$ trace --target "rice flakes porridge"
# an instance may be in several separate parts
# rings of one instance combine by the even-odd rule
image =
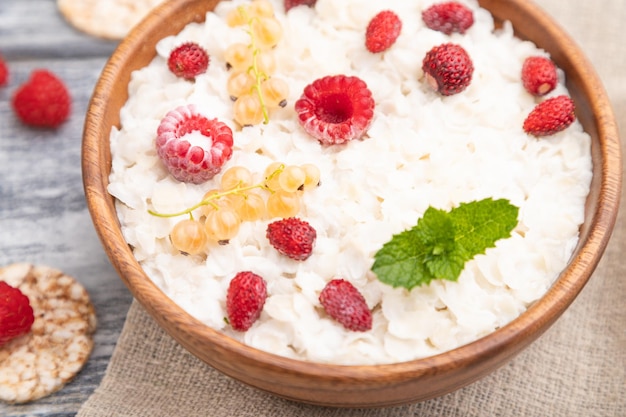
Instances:
[[[270,123],[241,128],[233,121],[233,105],[225,89],[228,73],[223,57],[225,47],[234,42],[248,42],[246,30],[227,26],[225,16],[242,1],[220,2],[215,11],[207,14],[205,24],[189,24],[180,34],[159,41],[156,58],[146,67],[134,72],[129,87],[129,99],[121,111],[121,128],[111,131],[112,168],[109,191],[115,198],[124,236],[150,279],[180,306],[202,322],[256,348],[287,357],[334,364],[375,364],[400,362],[437,354],[476,340],[513,320],[544,294],[567,263],[577,243],[592,173],[589,137],[577,121],[564,131],[540,140],[522,131],[523,119],[538,102],[520,83],[521,65],[527,56],[548,54],[531,43],[515,38],[510,23],[495,31],[492,15],[471,0],[461,2],[473,10],[475,23],[465,34],[447,35],[424,27],[420,12],[435,2],[431,0],[388,0],[383,6],[402,16],[402,31],[395,44],[383,53],[373,54],[364,49],[364,28],[381,7],[380,2],[353,0],[318,0],[315,8],[297,7],[284,14],[282,2],[272,1],[285,35],[275,49],[277,73],[289,86],[288,105],[272,113]],[[210,244],[207,256],[185,256],[172,248],[168,235],[179,218],[160,218],[147,213],[151,209],[169,214],[194,205],[218,182],[221,174],[201,185],[178,182],[168,173],[156,154],[154,142],[159,121],[173,108],[194,103],[207,117],[216,118],[233,128],[233,156],[222,168],[241,165],[260,175],[272,161],[294,164],[314,163],[321,171],[321,186],[303,194],[299,216],[317,229],[317,239],[311,257],[301,263],[281,255],[268,244],[265,234],[270,219],[243,223],[237,236],[226,245]],[[519,223],[510,238],[499,240],[495,246],[467,263],[457,282],[440,280],[408,290],[381,283],[371,270],[374,254],[396,234],[413,227],[429,206],[448,210],[462,203],[491,197],[507,199],[519,209]],[[336,146],[322,146],[300,127],[293,105],[308,83],[329,74],[356,75],[367,83],[377,106],[365,138]],[[475,67],[471,85],[459,95],[441,96],[424,83],[421,60],[430,47],[447,42],[456,42],[467,50]],[[260,319],[246,332],[234,332],[225,320],[225,297],[230,280],[238,271],[253,271],[267,281],[268,296]],[[322,313],[318,297],[327,282],[336,277],[347,279],[362,293],[374,316],[370,332],[351,332]],[[165,62],[173,46],[192,40],[205,48],[212,60],[207,71],[191,83],[170,73]],[[567,94],[563,74],[559,69],[559,84],[549,96]]]

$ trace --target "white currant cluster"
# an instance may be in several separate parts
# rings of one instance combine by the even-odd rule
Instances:
[[[276,61],[273,53],[273,49],[283,37],[283,30],[279,21],[275,18],[272,4],[267,0],[254,0],[249,4],[240,6],[230,12],[226,18],[227,24],[232,27],[246,26],[250,39],[250,44],[235,43],[228,46],[225,51],[224,57],[231,73],[227,82],[227,90],[234,103],[234,117],[236,122],[243,126],[253,125],[269,122],[269,110],[280,106],[284,107],[289,93],[289,88],[286,82],[279,78],[272,76],[276,69]]]

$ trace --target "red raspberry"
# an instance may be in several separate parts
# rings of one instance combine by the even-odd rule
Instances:
[[[319,299],[327,314],[344,326],[346,328],[353,331],[366,331],[372,329],[372,314],[362,294],[348,281],[341,279],[332,279],[325,287],[320,294]]]
[[[530,113],[525,120],[523,126],[524,131],[530,134],[538,137],[552,135],[565,129],[575,121],[575,106],[573,100],[565,95],[561,95],[546,100],[538,104]]]
[[[34,70],[28,81],[18,88],[13,97],[12,105],[14,110],[23,123],[34,127],[55,128],[62,124],[69,117],[71,108],[71,98],[67,88],[62,80],[52,73],[46,70]]]
[[[446,95],[451,95],[459,93],[466,89],[469,85],[471,81],[474,68],[472,61],[467,52],[459,45],[450,43],[446,43],[432,48],[426,55],[423,60],[422,68],[425,74],[428,84],[441,94]]]
[[[182,182],[187,182],[198,184],[205,182],[217,174],[223,165],[232,156],[233,139],[232,130],[225,124],[215,119],[210,120],[199,113],[194,105],[179,107],[167,113],[161,122],[157,130],[156,147],[159,156],[173,177]],[[194,137],[184,137],[193,132],[201,134]]]
[[[311,255],[316,238],[316,231],[308,222],[295,218],[286,218],[269,224],[267,227],[266,236],[272,246],[282,254],[290,258],[297,260],[304,261]]]
[[[557,69],[555,64],[548,58],[539,56],[528,57],[523,64],[521,78],[525,89],[531,94],[537,96],[542,96],[552,91],[556,87],[557,81]]]
[[[6,63],[3,59],[1,55],[0,58],[0,87],[4,86],[8,83],[9,73],[8,67]]]
[[[26,334],[29,332],[34,321],[34,315],[28,297],[23,294],[19,288],[15,288],[3,281],[0,281],[0,346],[19,336]]]
[[[301,97],[295,102],[295,109],[298,114],[298,119],[305,131],[324,145],[342,144],[363,135],[369,126],[373,117],[375,104],[371,92],[364,81],[354,76],[336,75],[321,78],[306,86]]]
[[[168,67],[172,73],[187,80],[194,80],[196,76],[205,73],[209,65],[210,59],[206,51],[196,43],[192,42],[188,42],[179,46],[172,50],[168,59]]]
[[[284,5],[285,11],[287,11],[294,7],[301,5],[305,5],[311,7],[315,5],[316,4],[316,0],[284,0]]]
[[[249,329],[260,316],[267,297],[267,292],[266,283],[262,277],[249,271],[246,271],[237,273],[230,283],[227,291],[226,304],[227,313],[229,322],[233,329],[239,331],[245,331]]]
[[[402,22],[395,12],[388,10],[380,12],[372,18],[368,25],[366,30],[365,41],[366,48],[373,53],[381,52],[391,47],[395,42],[400,34],[402,27]]]
[[[448,35],[454,32],[463,33],[473,25],[474,19],[472,11],[464,5],[454,1],[450,1],[432,5],[422,12],[422,18],[427,27],[436,31],[442,32]]]

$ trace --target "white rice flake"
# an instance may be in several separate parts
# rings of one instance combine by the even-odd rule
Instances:
[[[117,200],[117,211],[125,237],[147,274],[169,297],[198,320],[256,348],[287,357],[311,361],[342,364],[373,364],[401,362],[444,352],[482,337],[511,321],[545,293],[569,261],[577,242],[591,179],[590,137],[577,122],[562,133],[538,140],[523,133],[523,120],[539,100],[525,92],[519,78],[523,61],[528,55],[549,55],[531,43],[515,38],[509,22],[495,32],[491,15],[473,0],[463,0],[475,12],[475,24],[464,34],[445,35],[425,28],[420,13],[435,0],[388,0],[382,8],[395,10],[403,21],[403,31],[392,48],[378,55],[364,49],[364,30],[372,16],[381,10],[380,2],[352,0],[318,0],[315,8],[296,7],[285,17],[281,0],[271,0],[286,34],[276,49],[277,74],[290,85],[289,106],[272,113],[270,124],[238,129],[233,120],[232,105],[225,87],[228,74],[222,53],[230,43],[248,41],[244,29],[228,27],[222,18],[242,0],[219,3],[215,13],[209,13],[205,24],[190,24],[178,35],[162,39],[157,46],[157,56],[148,66],[133,73],[129,88],[129,99],[120,112],[122,128],[111,131],[112,168],[108,190]],[[312,256],[303,263],[288,259],[269,246],[264,233],[269,220],[243,224],[239,233],[228,245],[211,244],[208,256],[184,256],[172,248],[167,234],[180,218],[158,218],[147,211],[176,212],[197,203],[207,191],[218,187],[220,175],[202,185],[180,184],[169,176],[153,148],[157,127],[165,114],[178,106],[195,104],[206,117],[219,119],[234,129],[234,154],[225,166],[244,165],[259,176],[273,160],[291,164],[315,163],[322,171],[321,186],[304,194],[300,216],[312,224],[318,236]],[[439,281],[409,290],[383,285],[370,270],[375,252],[395,234],[414,226],[429,206],[447,210],[465,202],[487,198],[505,198],[520,208],[519,224],[509,239],[498,241],[496,247],[468,262],[457,282]],[[369,85],[376,103],[375,115],[365,138],[337,147],[324,148],[298,125],[293,105],[306,85],[318,78],[336,74],[357,75]],[[460,44],[471,54],[475,69],[472,83],[463,93],[445,98],[430,90],[422,78],[421,59],[431,47],[448,41]],[[225,322],[225,293],[234,274],[244,270],[254,271],[268,282],[268,299],[260,319],[246,333],[234,332]],[[324,314],[317,297],[327,282],[333,278],[348,279],[361,291],[374,314],[373,330],[364,333],[350,332]],[[166,59],[172,47],[193,40],[208,50],[211,57],[210,68],[193,83],[175,77],[167,70]],[[559,85],[549,96],[567,94],[563,71],[559,71]]]

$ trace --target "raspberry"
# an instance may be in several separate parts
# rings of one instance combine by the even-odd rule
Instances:
[[[298,114],[298,119],[305,131],[324,145],[342,144],[363,135],[371,123],[375,104],[371,92],[364,81],[355,76],[335,75],[321,78],[306,86],[301,97],[295,102],[295,109]]]
[[[238,272],[230,283],[227,291],[226,302],[227,313],[229,322],[233,329],[239,331],[245,331],[249,329],[260,316],[267,297],[267,292],[266,283],[262,277],[250,271]]]
[[[196,184],[203,183],[217,174],[223,165],[232,156],[233,139],[232,130],[225,124],[215,119],[210,120],[199,113],[194,105],[179,107],[167,113],[161,122],[157,130],[156,148],[159,156],[173,177],[182,182],[188,182]]]
[[[13,97],[12,105],[14,110],[23,123],[34,127],[55,128],[62,124],[69,117],[71,108],[71,98],[67,88],[62,80],[52,73],[46,70],[34,70],[28,81],[19,87]]]
[[[548,58],[539,56],[528,57],[523,64],[521,78],[525,89],[531,94],[537,96],[542,96],[550,92],[556,87],[557,81],[557,69],[555,64]]]
[[[472,61],[467,52],[459,45],[450,43],[446,43],[441,45],[433,47],[424,57],[422,67],[429,85],[441,94],[446,96],[460,93],[468,87],[471,81],[474,68]]]
[[[472,11],[464,5],[454,1],[450,1],[432,5],[422,12],[422,18],[427,27],[436,31],[442,32],[448,35],[457,32],[462,34],[473,25],[474,19]]]
[[[196,76],[205,73],[209,65],[210,59],[206,51],[196,43],[192,42],[187,42],[177,47],[173,50],[171,52],[168,59],[168,67],[172,73],[187,80],[194,80]]]
[[[363,296],[350,282],[343,279],[332,279],[324,288],[320,294],[319,299],[327,314],[337,321],[349,330],[356,331],[366,331],[372,329],[372,315]]]
[[[301,5],[305,5],[311,7],[315,5],[317,0],[284,0],[284,5],[285,11],[287,11],[294,7]]]
[[[9,73],[8,67],[6,63],[3,59],[1,55],[0,58],[0,87],[4,86],[8,83]]]
[[[565,129],[575,121],[576,117],[574,112],[575,108],[573,100],[565,95],[561,95],[546,100],[538,104],[530,113],[525,120],[523,126],[524,131],[530,134],[538,137],[552,135]]]
[[[316,230],[307,222],[293,217],[280,220],[270,223],[267,227],[266,235],[271,245],[282,254],[290,258],[301,261],[305,260],[311,255],[316,238]]]
[[[400,34],[402,27],[402,23],[397,14],[390,10],[386,10],[380,12],[371,19],[366,29],[365,42],[366,47],[370,52],[375,53],[385,51],[393,45]]]
[[[15,288],[3,281],[0,281],[0,346],[19,336],[26,334],[29,332],[34,321],[34,315],[28,297],[23,294],[19,288]]]

